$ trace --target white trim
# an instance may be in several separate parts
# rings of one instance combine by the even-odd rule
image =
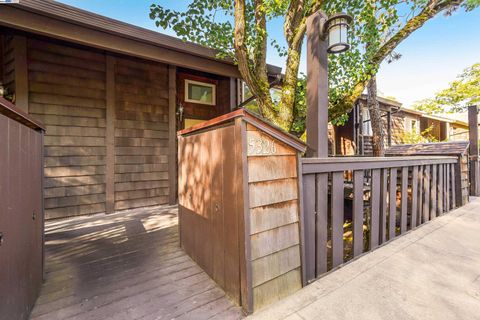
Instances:
[[[189,79],[185,79],[185,102],[207,105],[215,106],[216,104],[216,85],[211,83],[204,82],[191,80]],[[194,84],[206,87],[210,87],[212,90],[212,102],[207,102],[191,99],[189,99],[188,94],[188,88],[189,84]]]

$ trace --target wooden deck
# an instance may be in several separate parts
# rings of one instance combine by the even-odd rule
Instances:
[[[46,223],[46,280],[31,316],[33,320],[76,319],[129,319],[236,319],[243,318],[240,309],[234,306],[221,289],[180,249],[177,228],[177,207],[159,207],[134,210],[108,216],[100,215]]]

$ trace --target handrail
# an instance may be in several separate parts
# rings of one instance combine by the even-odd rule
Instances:
[[[411,166],[429,165],[436,164],[453,164],[457,162],[457,157],[451,156],[411,156],[407,157],[347,157],[315,158],[301,158],[303,174],[318,173],[334,172],[352,170],[357,170],[378,169]]]

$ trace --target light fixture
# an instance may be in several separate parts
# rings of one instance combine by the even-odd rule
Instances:
[[[350,46],[348,38],[348,32],[350,24],[352,21],[352,17],[345,13],[339,13],[332,16],[326,21],[325,26],[325,34],[328,33],[328,44],[327,53],[337,54],[349,50]]]

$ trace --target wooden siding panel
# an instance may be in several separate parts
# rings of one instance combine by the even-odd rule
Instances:
[[[300,267],[300,250],[299,246],[294,246],[278,252],[258,259],[252,262],[252,272],[253,286],[255,287],[260,285],[290,271]]]
[[[115,210],[169,203],[170,192],[176,192],[168,187],[168,179],[176,179],[169,175],[168,122],[168,66],[157,63],[151,63],[135,59],[117,58],[115,66],[115,188]]]
[[[249,172],[249,182],[255,182],[273,180],[287,178],[296,178],[297,174],[296,161],[296,155],[290,156],[281,156],[259,157],[252,157],[254,156],[248,158]]]
[[[46,218],[60,218],[83,214],[91,214],[105,211],[105,67],[105,56],[99,53],[34,39],[27,39],[28,53],[30,113],[47,125],[47,131],[45,137],[45,198]]]
[[[254,309],[257,310],[266,305],[273,303],[273,302],[285,297],[294,292],[301,289],[301,272],[300,268],[297,268],[272,280],[265,283],[253,289],[254,302]]]
[[[280,226],[290,224],[298,221],[298,201],[296,200],[287,202],[281,203],[264,207],[258,207],[251,210],[251,215],[250,219],[251,225],[250,230],[251,234],[254,234],[269,230],[280,227]]]
[[[299,244],[299,232],[298,223],[294,223],[274,229],[266,231],[261,233],[255,234],[251,236],[251,256],[252,260],[254,260],[268,255],[288,248]]]
[[[268,205],[284,202],[296,199],[298,198],[297,179],[282,179],[270,181],[253,183],[249,185],[250,193],[250,202],[251,208]]]
[[[249,199],[250,212],[248,217],[250,230],[251,252],[250,256],[252,267],[252,281],[254,305],[255,310],[262,307],[267,301],[273,301],[295,291],[301,287],[300,269],[301,263],[299,202],[298,167],[297,156],[294,150],[266,133],[260,131],[254,126],[247,124],[246,138],[248,175]]]

